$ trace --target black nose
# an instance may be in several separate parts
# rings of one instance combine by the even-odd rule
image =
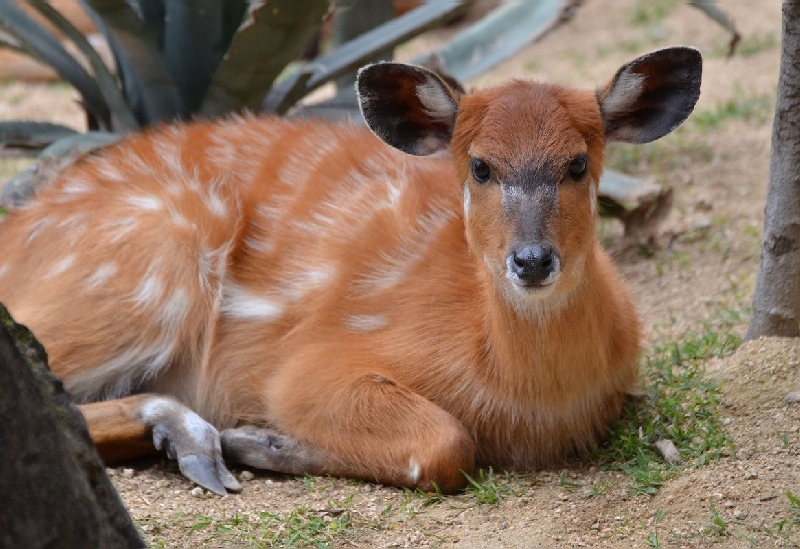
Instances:
[[[548,245],[527,245],[516,251],[512,252],[509,265],[514,274],[525,284],[540,284],[549,278],[558,266],[558,259],[552,247]]]

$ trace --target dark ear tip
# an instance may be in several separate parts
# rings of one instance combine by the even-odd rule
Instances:
[[[679,45],[665,48],[653,51],[640,57],[639,60],[644,61],[654,60],[656,58],[663,58],[693,69],[702,70],[702,55],[698,49],[690,46]]]

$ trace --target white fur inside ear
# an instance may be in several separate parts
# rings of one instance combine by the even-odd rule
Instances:
[[[442,84],[430,76],[424,83],[418,85],[416,89],[417,96],[424,107],[427,114],[437,122],[452,123],[455,117],[456,111],[456,106],[454,101],[450,94],[444,89]]]
[[[627,69],[622,71],[617,78],[611,91],[603,102],[603,113],[624,113],[630,110],[641,94],[644,89],[643,84],[646,77],[642,74],[636,74]]]

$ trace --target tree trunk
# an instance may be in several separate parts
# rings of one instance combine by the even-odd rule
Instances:
[[[2,463],[0,467],[0,548],[83,548],[124,549],[145,547],[107,475],[90,439],[83,416],[69,401],[61,383],[54,378],[47,367],[45,351],[27,329],[14,323],[6,309],[0,304],[0,443]]]
[[[777,101],[773,126],[769,184],[767,193],[761,262],[754,296],[752,318],[744,339],[753,339],[763,335],[795,337],[800,335],[800,3],[784,3],[782,7],[783,31],[780,74],[777,93]]]

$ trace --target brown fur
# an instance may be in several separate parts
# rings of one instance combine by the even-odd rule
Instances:
[[[476,463],[523,470],[545,466],[593,445],[620,411],[624,395],[633,388],[637,374],[639,325],[627,291],[596,237],[590,189],[599,180],[604,150],[603,126],[594,94],[534,83],[516,82],[462,98],[449,159],[414,158],[388,148],[364,129],[317,122],[290,122],[269,118],[247,118],[166,128],[130,138],[67,170],[55,184],[0,224],[1,257],[0,300],[42,340],[50,355],[52,367],[83,402],[135,392],[171,393],[220,428],[246,423],[270,427],[323,450],[332,458],[311,473],[341,474],[411,486],[457,489]],[[547,162],[562,168],[579,152],[588,152],[589,172],[584,182],[565,180],[558,188],[558,207],[550,230],[562,256],[563,272],[551,296],[515,301],[501,270],[509,244],[509,221],[503,216],[499,187],[472,182],[467,171],[471,155],[493,160],[500,177],[524,164]],[[150,376],[108,389],[120,377],[102,373],[103,365],[136,348],[164,350],[169,359]],[[137,307],[134,297],[144,295],[143,282],[155,272],[162,289]],[[242,306],[255,303],[257,321],[226,313],[226,305]],[[117,269],[104,283],[86,287],[101,265],[113,262]],[[469,185],[472,207],[465,227],[462,185]],[[180,323],[171,327],[166,319],[171,297]],[[225,215],[214,215],[208,197],[217,194]],[[134,218],[136,228],[125,233],[114,221]],[[258,206],[266,203],[278,211],[266,222]],[[273,320],[263,318],[271,302],[281,305]],[[78,181],[91,187],[84,193],[65,192]],[[233,296],[235,287],[262,301]],[[188,189],[189,180],[197,180],[199,193]],[[387,181],[401,188],[394,196]],[[169,335],[172,346],[158,346]],[[408,473],[418,463],[419,476]]]

